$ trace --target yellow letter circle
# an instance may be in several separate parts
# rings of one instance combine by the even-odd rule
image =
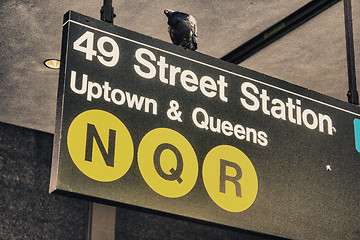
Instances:
[[[125,125],[115,116],[107,112],[100,110],[88,110],[78,115],[72,122],[68,130],[67,141],[68,149],[72,160],[79,170],[88,177],[101,182],[108,182],[116,180],[122,177],[129,169],[132,163],[134,150],[131,136]]]
[[[198,176],[198,164],[196,155],[191,145],[184,136],[173,130],[165,128],[158,128],[149,132],[144,136],[139,145],[138,156],[138,163],[140,171],[145,181],[154,191],[163,196],[170,198],[177,198],[186,195],[194,186]]]
[[[203,179],[206,190],[213,201],[220,207],[229,212],[240,212],[249,208],[253,203],[257,195],[258,185],[257,174],[249,158],[241,151],[233,146],[225,145],[221,145],[212,149],[207,155],[204,160],[202,174],[203,172]]]

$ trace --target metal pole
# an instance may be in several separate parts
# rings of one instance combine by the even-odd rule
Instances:
[[[315,1],[310,1],[305,5],[259,34],[255,36],[237,48],[227,54],[221,58],[222,60],[233,63],[238,64],[248,58],[279,39],[311,19],[340,1],[341,0],[313,0]]]
[[[117,16],[114,13],[114,8],[112,6],[112,0],[103,0],[104,4],[101,9],[100,11],[101,15],[101,20],[109,23],[113,24],[114,18]]]
[[[89,211],[88,220],[88,226],[86,240],[91,240],[92,238],[92,226],[93,210],[93,202],[89,202],[89,206],[88,211]]]
[[[348,102],[354,104],[359,105],[359,99],[356,84],[355,60],[354,49],[353,37],[352,16],[351,9],[352,11],[351,4],[351,0],[343,0],[344,6],[345,29],[346,40],[347,58],[348,74],[349,90],[347,94],[348,98]]]

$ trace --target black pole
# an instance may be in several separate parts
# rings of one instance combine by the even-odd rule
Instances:
[[[101,20],[109,23],[113,24],[114,18],[117,16],[114,13],[114,8],[112,6],[112,0],[103,0],[104,4],[101,9],[100,11],[101,15]]]
[[[351,9],[352,11],[351,4],[351,0],[343,0],[344,6],[345,29],[346,40],[347,58],[348,74],[349,90],[347,94],[348,98],[348,102],[354,104],[359,105],[359,99],[356,84],[355,60],[354,49],[353,37],[352,16]]]
[[[295,29],[324,11],[340,1],[341,0],[313,0],[280,21],[241,45],[221,58],[222,60],[233,63],[238,64],[261,50]]]

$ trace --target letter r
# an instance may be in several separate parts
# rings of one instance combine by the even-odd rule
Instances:
[[[232,182],[234,184],[235,188],[236,196],[238,197],[242,197],[241,190],[241,186],[238,180],[242,177],[242,171],[239,165],[233,162],[222,159],[220,159],[220,182],[219,191],[223,193],[227,192],[226,191],[226,181]],[[235,169],[237,175],[233,176],[226,175],[226,168],[229,167]]]

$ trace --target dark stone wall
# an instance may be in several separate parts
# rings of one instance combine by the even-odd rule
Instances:
[[[85,239],[87,230],[88,218],[88,202],[80,200],[57,195],[50,195],[48,191],[50,175],[52,152],[53,135],[33,130],[2,123],[0,123],[0,239]]]

